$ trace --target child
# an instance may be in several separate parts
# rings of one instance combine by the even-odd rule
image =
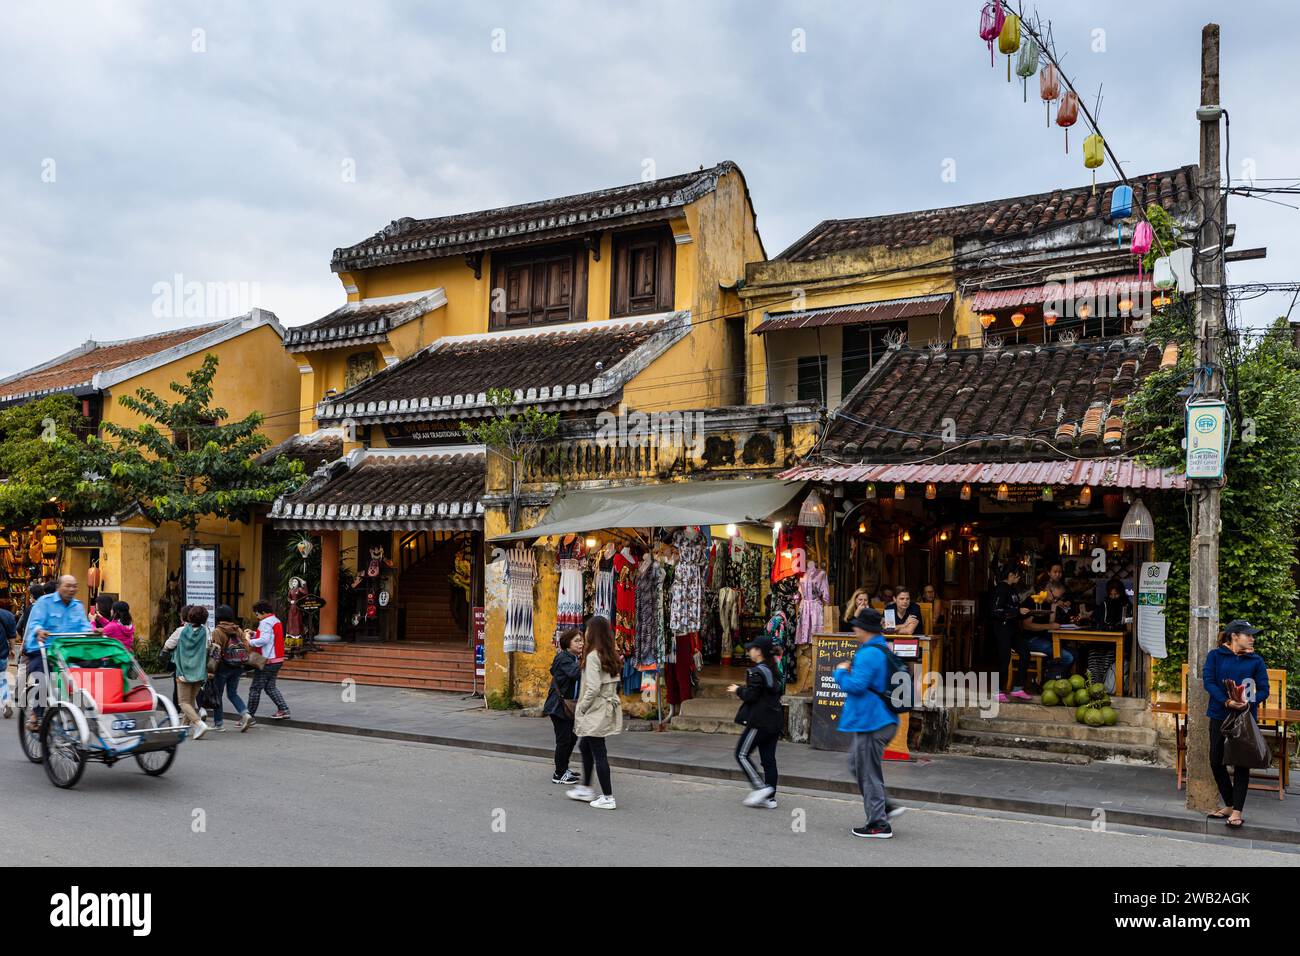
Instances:
[[[118,640],[129,650],[133,648],[134,629],[129,604],[123,601],[112,602],[111,611],[111,620],[100,628],[104,636]]]
[[[752,788],[742,803],[748,807],[777,808],[775,794],[778,781],[778,770],[776,762],[776,748],[783,724],[782,695],[783,691],[772,640],[766,636],[761,636],[744,646],[753,665],[748,669],[744,687],[732,683],[727,691],[736,694],[743,701],[734,721],[745,726],[735,751],[735,757]],[[755,746],[759,750],[764,776],[761,780],[751,760]]]
[[[270,602],[261,599],[252,606],[259,620],[257,635],[249,641],[254,649],[265,657],[265,665],[254,673],[249,694],[247,714],[255,716],[263,690],[269,695],[278,708],[271,718],[278,720],[290,718],[289,708],[277,686],[278,673],[285,659],[284,627],[275,614]]]
[[[95,601],[95,610],[91,617],[92,627],[97,631],[103,632],[112,620],[112,610],[114,603],[111,596],[100,594]]]

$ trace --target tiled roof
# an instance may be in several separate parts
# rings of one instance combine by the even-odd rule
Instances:
[[[976,291],[969,300],[972,311],[981,312],[1056,301],[1076,301],[1081,298],[1098,299],[1113,296],[1128,296],[1134,298],[1153,295],[1155,288],[1151,277],[1134,274],[1077,280],[1071,283],[1051,282],[1037,286]]]
[[[485,392],[491,388],[512,388],[519,403],[550,405],[553,409],[602,408],[616,403],[626,382],[690,330],[690,313],[680,312],[629,320],[623,319],[445,338],[318,406],[317,417],[322,424],[350,420],[361,423],[467,418],[490,412]]]
[[[10,400],[89,388],[96,373],[110,370],[180,345],[221,327],[224,323],[214,323],[124,340],[100,343],[91,339],[78,348],[43,364],[0,381],[0,400]]]
[[[447,300],[444,290],[440,288],[405,296],[387,297],[379,301],[350,302],[314,322],[285,330],[285,347],[297,351],[309,351],[336,347],[342,345],[383,340],[389,331],[444,305]]]
[[[942,238],[1007,239],[1030,236],[1056,226],[1093,219],[1104,220],[1109,214],[1112,189],[1120,182],[1099,183],[1094,191],[1090,185],[980,203],[854,219],[825,220],[775,258],[795,261],[810,260],[849,250],[879,245],[898,247],[922,245]],[[1197,166],[1190,166],[1130,178],[1137,209],[1157,201],[1166,209],[1191,205],[1195,201]]]
[[[269,516],[280,528],[373,528],[378,529],[463,528],[481,527],[486,476],[486,455],[480,445],[416,449],[395,453],[384,450],[359,450],[323,469],[301,489],[276,501]]]
[[[1186,488],[1186,476],[1159,467],[1149,467],[1129,458],[952,464],[802,465],[782,472],[778,478],[826,482],[878,482],[885,485],[934,483],[961,484],[981,484],[1095,486],[1155,490],[1170,490]]]
[[[1136,339],[1113,339],[1094,343],[943,351],[902,349],[891,352],[848,396],[836,414],[821,451],[831,461],[881,462],[930,458],[946,462],[1060,458],[1064,454],[1098,458],[1124,450],[1124,404],[1146,375],[1176,358],[1156,344]]]
[[[753,330],[754,334],[814,327],[893,321],[906,318],[940,315],[952,300],[951,294],[937,294],[850,305],[827,307],[818,309],[772,313]]]
[[[488,210],[427,219],[402,218],[394,221],[379,233],[355,245],[334,250],[332,267],[335,272],[468,253],[488,248],[501,248],[584,234],[613,225],[661,220],[713,190],[722,174],[739,171],[733,162],[723,162],[709,169],[575,195]]]
[[[343,438],[340,430],[323,430],[307,434],[295,434],[271,447],[257,457],[258,463],[267,463],[281,457],[288,457],[302,462],[308,476],[322,465],[339,459],[343,453]]]

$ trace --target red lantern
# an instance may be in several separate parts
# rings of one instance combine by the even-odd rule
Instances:
[[[1072,91],[1067,91],[1062,97],[1058,109],[1056,121],[1057,125],[1066,129],[1066,152],[1068,155],[1068,128],[1077,122],[1079,105],[1077,94]]]

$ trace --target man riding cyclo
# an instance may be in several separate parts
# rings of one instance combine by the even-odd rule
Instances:
[[[40,598],[32,607],[27,623],[23,640],[23,650],[26,657],[26,670],[29,684],[33,673],[44,674],[44,662],[41,651],[52,634],[91,633],[93,629],[84,605],[77,599],[78,581],[73,575],[63,575],[59,579],[56,591]],[[37,686],[35,703],[27,720],[27,729],[34,732],[38,730],[43,711],[40,705],[47,691],[46,686]]]

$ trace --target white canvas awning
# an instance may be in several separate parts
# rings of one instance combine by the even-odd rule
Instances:
[[[806,482],[775,479],[713,480],[562,492],[552,503],[540,522],[530,529],[494,537],[492,541],[508,541],[619,528],[675,527],[763,521],[784,508],[805,487]]]

